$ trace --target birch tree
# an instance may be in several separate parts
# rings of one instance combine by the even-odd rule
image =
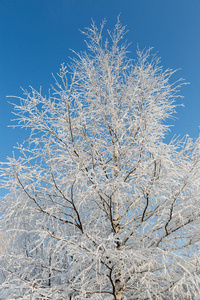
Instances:
[[[17,147],[14,155],[1,165],[1,185],[9,190],[1,206],[1,228],[9,237],[9,246],[1,256],[1,271],[6,275],[0,286],[3,299],[92,299],[96,300],[177,299],[193,299],[200,294],[199,254],[200,236],[200,147],[199,138],[194,141],[187,136],[181,138],[175,137],[167,144],[166,137],[170,129],[170,122],[175,112],[181,81],[172,83],[173,70],[163,70],[158,58],[151,54],[151,50],[137,52],[137,59],[131,59],[127,43],[123,40],[127,29],[118,21],[113,31],[108,33],[108,38],[104,40],[102,34],[105,23],[98,29],[94,23],[84,32],[88,51],[79,54],[75,53],[67,67],[63,64],[48,95],[43,97],[42,91],[37,91],[33,88],[23,91],[24,95],[14,100],[14,113],[16,117],[16,125],[29,130],[30,134],[29,139]]]

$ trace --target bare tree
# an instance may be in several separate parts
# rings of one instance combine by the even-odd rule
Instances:
[[[175,137],[167,144],[165,138],[169,129],[166,120],[173,116],[176,106],[175,102],[181,82],[170,83],[173,70],[163,71],[158,59],[150,54],[150,50],[137,52],[137,60],[130,59],[127,50],[127,45],[123,40],[126,29],[118,21],[113,32],[108,32],[109,36],[105,43],[102,38],[103,23],[99,31],[94,24],[86,32],[88,52],[75,55],[69,67],[62,66],[49,95],[44,97],[32,87],[31,92],[24,90],[24,97],[14,104],[14,112],[21,127],[30,129],[30,138],[18,147],[19,156],[10,158],[7,164],[2,164],[1,170],[2,186],[10,190],[2,207],[2,215],[1,226],[11,238],[9,248],[3,258],[4,265],[3,269],[7,276],[0,288],[4,291],[5,299],[113,299],[117,300],[128,299],[192,299],[200,294],[199,260],[200,230],[200,149],[199,138],[195,142],[187,136],[181,139]]]

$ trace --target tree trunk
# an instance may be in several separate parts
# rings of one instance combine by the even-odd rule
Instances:
[[[119,195],[118,193],[116,184],[114,183],[113,189],[114,187],[113,204],[113,222],[115,234],[116,234],[120,231],[119,216]],[[115,300],[122,300],[123,298],[123,279],[121,273],[120,265],[117,266],[117,271],[115,275]],[[117,151],[115,147],[116,145],[114,147],[114,165],[115,163],[114,170],[114,179],[117,178],[117,177],[119,173],[119,169],[118,162]],[[116,250],[119,250],[120,244],[120,240],[116,242]]]
[[[118,291],[115,295],[115,300],[122,300],[123,298],[123,291],[122,290]],[[117,288],[117,285],[116,286]]]

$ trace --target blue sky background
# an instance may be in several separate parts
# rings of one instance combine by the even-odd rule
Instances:
[[[12,105],[8,104],[6,96],[11,95],[22,96],[20,86],[26,89],[30,85],[37,89],[42,86],[44,91],[48,90],[49,86],[54,82],[51,73],[57,74],[62,62],[66,62],[71,55],[70,48],[78,52],[86,48],[79,29],[90,26],[92,17],[98,25],[106,17],[108,29],[112,29],[120,12],[121,14],[120,20],[129,30],[127,38],[132,44],[130,48],[133,57],[136,57],[136,48],[138,43],[140,49],[154,47],[154,51],[158,53],[164,68],[181,69],[174,77],[175,81],[179,76],[184,78],[191,84],[181,88],[181,94],[186,97],[182,100],[186,108],[178,108],[177,120],[173,121],[172,134],[189,134],[192,138],[197,138],[199,134],[200,116],[200,0],[95,0],[0,0],[0,161],[5,161],[7,156],[11,156],[13,149],[17,142],[21,142],[28,137],[27,131],[6,127],[11,124],[12,114]]]

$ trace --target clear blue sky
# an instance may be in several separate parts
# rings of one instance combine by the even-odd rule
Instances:
[[[185,97],[183,101],[186,108],[179,108],[176,121],[172,123],[176,126],[172,129],[173,133],[187,134],[196,139],[199,133],[200,117],[200,0],[0,0],[0,142],[0,161],[5,161],[7,156],[11,156],[13,149],[17,142],[21,142],[27,137],[28,133],[22,130],[9,128],[12,108],[7,102],[6,95],[13,95],[22,96],[20,86],[26,89],[30,85],[38,89],[41,85],[46,91],[53,82],[51,72],[56,74],[60,67],[61,63],[66,62],[71,54],[70,49],[80,51],[85,49],[83,38],[79,30],[89,26],[92,18],[99,24],[103,18],[107,18],[107,26],[111,29],[116,22],[117,15],[121,12],[121,21],[129,30],[127,38],[132,44],[130,49],[134,58],[137,43],[141,49],[150,47],[154,47],[154,51],[161,57],[164,68],[181,69],[174,78],[183,77],[191,85],[184,86],[181,91]]]

